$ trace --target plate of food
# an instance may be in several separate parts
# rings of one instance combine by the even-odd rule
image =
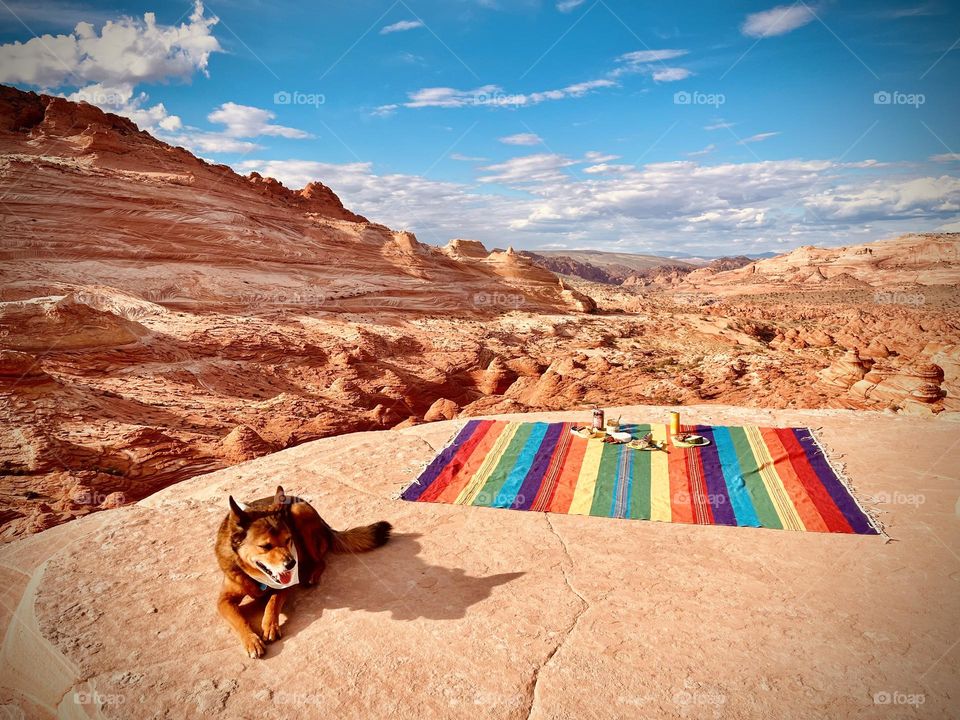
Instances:
[[[665,443],[659,443],[653,439],[652,433],[648,433],[640,439],[633,440],[628,443],[628,447],[637,450],[646,451],[663,450],[665,447]]]
[[[700,435],[693,433],[678,433],[671,438],[675,447],[687,448],[705,446],[710,444],[710,441],[706,438]]]

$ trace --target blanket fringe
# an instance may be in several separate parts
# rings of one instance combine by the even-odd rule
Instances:
[[[826,461],[841,483],[845,487],[858,508],[864,513],[871,525],[887,543],[893,540],[887,532],[880,517],[881,510],[872,507],[868,508],[861,502],[856,493],[852,482],[846,472],[846,463],[835,460],[828,451],[829,447],[823,438],[821,433],[822,427],[809,428],[811,437]]]

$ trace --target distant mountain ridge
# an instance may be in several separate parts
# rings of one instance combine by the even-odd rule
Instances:
[[[751,258],[744,256],[722,257],[705,264],[652,255],[593,251],[524,251],[520,253],[536,265],[560,275],[572,276],[594,282],[615,285],[634,286],[657,285],[673,285],[693,271],[706,267],[718,271],[737,269],[753,262]]]

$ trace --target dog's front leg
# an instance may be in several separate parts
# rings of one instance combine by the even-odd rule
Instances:
[[[273,593],[266,604],[261,625],[264,640],[271,642],[280,638],[281,634],[279,624],[280,614],[286,598],[288,590],[278,590]]]
[[[221,615],[230,625],[240,639],[246,653],[250,658],[261,658],[265,651],[265,647],[262,641],[250,627],[239,609],[239,605],[245,595],[231,592],[225,588],[218,599],[218,609]]]

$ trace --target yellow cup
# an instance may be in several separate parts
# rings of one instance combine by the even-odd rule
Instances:
[[[680,431],[680,413],[675,411],[670,413],[670,431],[672,435],[677,435]]]

